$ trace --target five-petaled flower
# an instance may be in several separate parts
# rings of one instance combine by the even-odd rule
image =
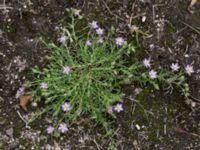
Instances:
[[[157,72],[153,70],[152,69],[149,73],[150,78],[153,79],[157,78]]]
[[[64,102],[66,103],[62,104],[62,106],[61,106],[63,111],[66,112],[70,111],[71,107],[70,103],[68,102]]]
[[[98,35],[103,35],[104,31],[102,28],[98,28],[97,27],[96,32]]]
[[[48,89],[48,84],[46,82],[42,82],[40,85],[40,88],[44,89]]]
[[[65,44],[67,39],[69,38],[65,35],[62,35],[59,39],[58,37],[58,42],[62,43],[60,44]]]
[[[147,68],[150,68],[151,67],[150,58],[147,59],[146,57],[143,61],[143,65]]]
[[[61,123],[59,126],[58,130],[62,133],[66,133],[68,130],[67,124],[65,123]]]
[[[46,132],[49,134],[53,133],[53,132],[55,128],[54,127],[50,125],[50,126],[47,127]]]
[[[63,74],[66,74],[67,75],[71,73],[71,68],[68,66],[64,66],[63,69]]]
[[[87,40],[86,43],[87,46],[91,46],[92,44],[93,43],[89,40]]]
[[[190,75],[193,73],[194,73],[194,69],[192,65],[187,65],[185,68],[187,74]]]
[[[93,21],[90,23],[89,24],[91,28],[96,29],[99,27],[97,23],[97,21]]]
[[[122,37],[119,37],[115,38],[115,41],[116,45],[121,46],[123,46],[126,42]]]
[[[122,111],[123,111],[123,109],[122,104],[119,103],[114,106],[114,111],[118,112],[118,113]]]
[[[178,71],[180,69],[180,65],[177,63],[172,63],[170,67],[173,71]]]

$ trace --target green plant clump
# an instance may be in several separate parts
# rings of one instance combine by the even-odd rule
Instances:
[[[149,70],[139,63],[136,58],[134,63],[129,63],[128,59],[134,55],[135,49],[133,42],[125,42],[120,46],[116,42],[113,30],[106,35],[100,36],[90,27],[82,27],[81,30],[75,28],[84,19],[75,19],[74,14],[69,11],[71,15],[71,22],[64,31],[68,38],[64,44],[55,44],[43,39],[43,43],[51,50],[48,57],[48,63],[45,68],[41,70],[37,69],[32,69],[36,77],[35,81],[29,83],[28,88],[34,100],[44,100],[46,110],[51,111],[59,118],[59,121],[73,122],[83,116],[88,116],[103,126],[107,129],[108,125],[107,117],[108,113],[108,109],[117,104],[122,102],[124,95],[121,90],[121,85],[128,83],[139,83],[142,85],[152,84],[157,90],[161,84],[172,86],[175,85],[184,90],[185,77],[181,73],[175,73],[160,69],[158,78],[152,80],[149,76]],[[115,117],[114,112],[111,116]]]

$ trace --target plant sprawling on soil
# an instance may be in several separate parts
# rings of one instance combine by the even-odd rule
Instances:
[[[42,40],[46,47],[50,49],[47,66],[41,70],[36,68],[32,70],[37,78],[33,82],[29,82],[25,85],[35,101],[45,101],[44,105],[45,109],[43,112],[53,111],[54,116],[58,116],[59,120],[59,123],[66,122],[72,122],[80,118],[85,115],[89,115],[93,119],[105,127],[106,130],[109,131],[109,121],[106,119],[108,114],[114,117],[114,112],[119,112],[123,111],[123,99],[125,95],[121,90],[122,84],[135,83],[142,85],[151,86],[158,90],[160,89],[160,86],[168,86],[173,89],[173,87],[179,88],[187,99],[189,95],[189,89],[183,72],[179,70],[178,64],[171,64],[172,71],[162,68],[158,68],[156,72],[151,65],[150,59],[144,59],[142,65],[137,58],[130,63],[128,60],[130,56],[137,52],[132,40],[127,41],[121,37],[117,37],[114,29],[112,29],[106,33],[95,20],[80,29],[76,26],[83,23],[84,19],[76,9],[71,10],[67,10],[70,22],[64,30],[61,36],[56,44],[44,39]]]
[[[200,113],[200,52],[200,1],[194,0],[51,0],[3,0],[0,4],[0,103],[0,149],[46,149],[50,150],[69,149],[106,149],[111,150],[120,149],[163,150],[180,149],[200,149],[200,125],[199,121]]]

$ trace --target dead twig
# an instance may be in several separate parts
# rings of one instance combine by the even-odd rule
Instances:
[[[93,139],[93,141],[95,144],[98,150],[102,150],[103,149],[96,141],[96,139]]]
[[[27,128],[30,128],[30,126],[28,126],[28,121],[23,118],[19,111],[17,111],[18,116],[20,117],[25,124],[26,129]]]
[[[194,31],[200,35],[200,31],[199,31],[194,27],[193,27],[190,25],[182,21],[180,22],[182,23]]]
[[[8,6],[2,5],[0,5],[0,10],[5,9],[3,10],[8,9],[13,9],[13,8]]]
[[[191,99],[195,101],[200,102],[200,99],[196,98],[197,97],[190,96]]]

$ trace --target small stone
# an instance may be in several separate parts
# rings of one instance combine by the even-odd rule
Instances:
[[[135,126],[137,130],[140,130],[141,129],[139,125],[137,123]]]
[[[142,18],[142,22],[145,22],[146,20],[146,16],[143,16]]]
[[[39,106],[38,105],[37,102],[32,102],[32,106],[35,107]]]
[[[191,106],[194,107],[196,106],[196,102],[191,102]]]
[[[190,56],[187,54],[186,53],[184,57],[187,58]]]
[[[152,50],[156,47],[155,46],[154,44],[150,44],[150,47],[149,45],[150,50]]]

